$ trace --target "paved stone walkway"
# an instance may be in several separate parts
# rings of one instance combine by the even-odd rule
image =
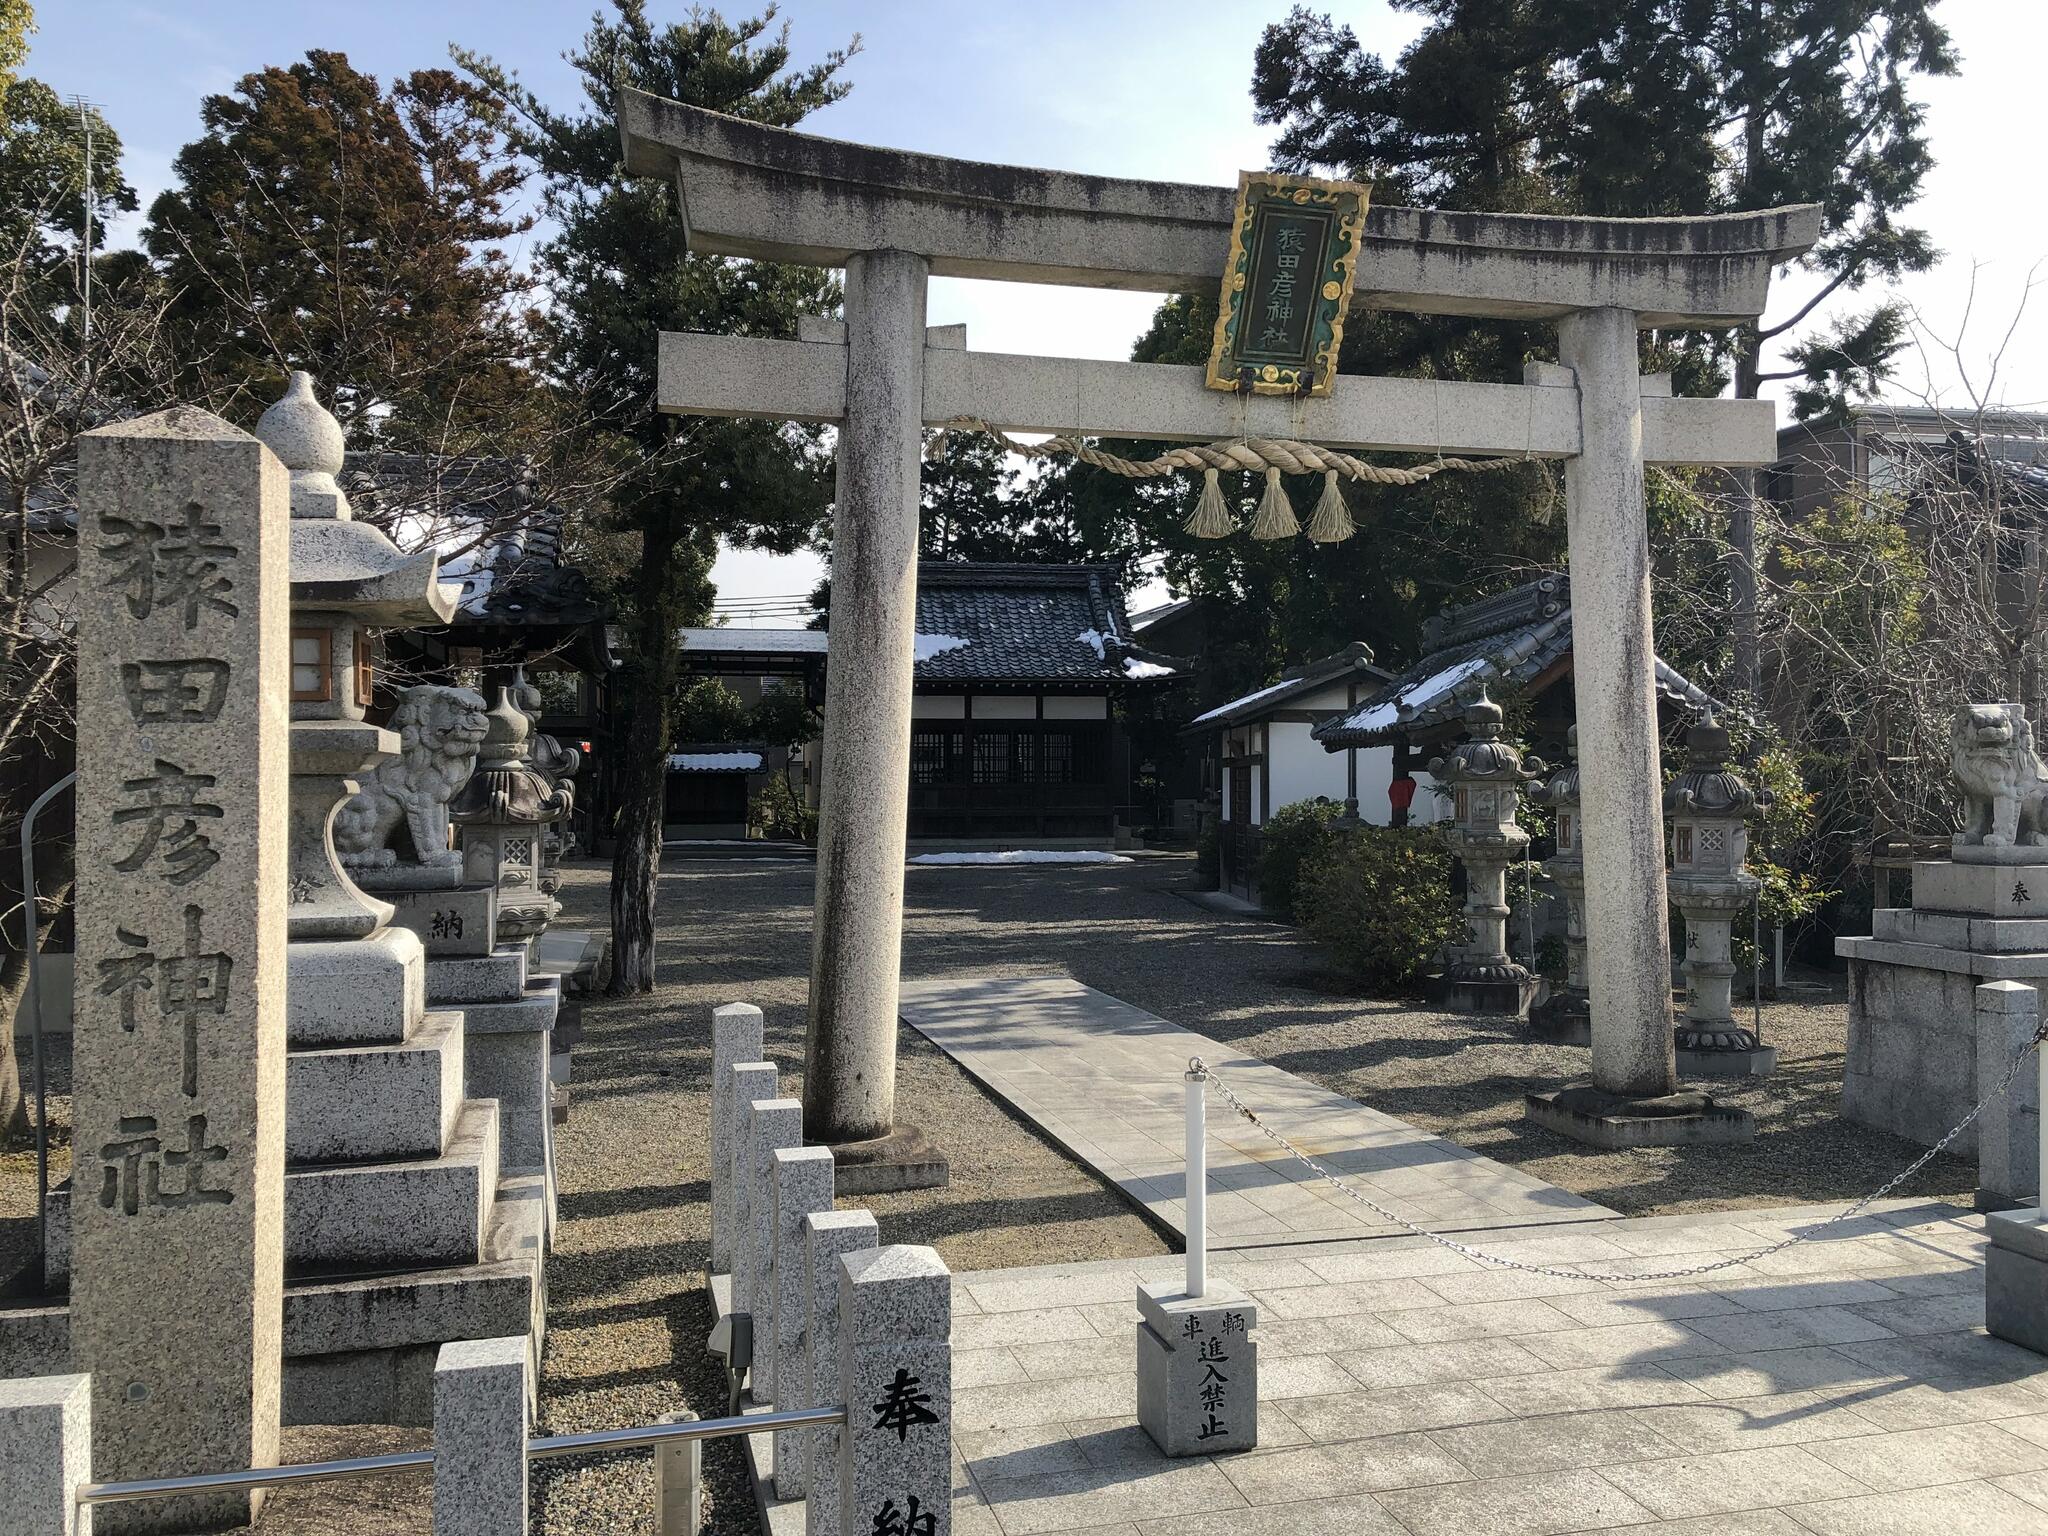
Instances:
[[[1173,1230],[1184,1234],[1184,1074],[1190,1057],[1199,1055],[1283,1135],[1399,1215],[1443,1231],[1607,1221],[1614,1212],[1115,999],[1063,976],[905,982],[901,1016],[1003,1100]],[[1400,1231],[1329,1188],[1230,1111],[1212,1092],[1208,1120],[1208,1226],[1213,1250],[1252,1250],[1276,1244],[1335,1241]]]
[[[1173,1462],[1161,1457],[1135,1424],[1133,1291],[1140,1281],[1177,1274],[1177,1259],[963,1274],[954,1287],[957,1536],[1338,1536],[1529,1536],[1641,1526],[1671,1536],[2048,1535],[2048,1361],[1981,1332],[1981,1217],[1952,1208],[1897,1205],[1765,1260],[1683,1280],[1555,1278],[1486,1267],[1413,1237],[1223,1254],[1215,1272],[1251,1292],[1259,1304],[1261,1446],[1253,1452]],[[1484,1246],[1527,1260],[1635,1276],[1754,1249],[1827,1213],[1783,1210],[1614,1221],[1595,1230],[1487,1233]]]

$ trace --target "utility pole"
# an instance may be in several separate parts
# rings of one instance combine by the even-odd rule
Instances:
[[[91,338],[92,304],[90,267],[92,251],[94,193],[93,170],[93,104],[82,96],[73,96],[71,103],[78,114],[84,145],[83,172],[82,239],[80,262],[81,321],[81,341],[88,344]]]

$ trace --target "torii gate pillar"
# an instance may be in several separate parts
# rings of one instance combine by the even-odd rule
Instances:
[[[828,668],[804,1102],[806,1140],[833,1146],[843,1194],[943,1183],[945,1167],[911,1128],[894,1125],[894,1086],[912,701],[928,261],[919,255],[883,249],[852,254],[845,264],[846,409],[838,440]]]
[[[1627,1099],[1668,1095],[1676,1084],[1671,1008],[1668,914],[1665,890],[1661,763],[1654,682],[1650,568],[1644,507],[1643,416],[1636,314],[1604,308],[1570,313],[1559,320],[1560,356],[1576,375],[1580,398],[1581,453],[1563,461],[1574,610],[1590,619],[1573,625],[1573,680],[1579,740],[1600,745],[1580,754],[1583,805],[1598,808],[1597,831],[1584,839],[1594,1087]]]

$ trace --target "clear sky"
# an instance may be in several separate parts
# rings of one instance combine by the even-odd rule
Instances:
[[[852,95],[808,120],[805,128],[862,142],[1103,174],[1222,184],[1263,163],[1270,134],[1253,123],[1248,88],[1252,51],[1262,24],[1284,13],[1285,0],[981,0],[786,0],[799,60],[862,34],[863,50],[848,67]],[[65,94],[82,93],[100,105],[127,145],[126,173],[146,202],[167,184],[175,151],[197,133],[199,98],[266,64],[291,62],[311,47],[340,48],[360,67],[384,76],[446,60],[450,41],[494,54],[549,99],[567,101],[577,87],[561,55],[583,31],[593,0],[358,0],[346,6],[291,0],[42,0],[28,70]],[[1923,319],[1919,345],[1898,379],[1894,394],[1963,408],[1972,397],[2016,407],[2048,406],[2048,291],[2013,324],[2037,262],[2048,280],[2048,199],[2035,184],[2030,146],[2048,48],[2048,5],[2038,0],[1947,0],[1939,7],[1965,58],[1962,78],[1922,85],[1938,165],[1912,218],[1930,228],[1946,259],[1903,291]],[[965,322],[976,349],[1123,358],[1157,302],[1150,296],[939,279],[932,284],[931,323]],[[815,558],[730,555],[719,564],[722,597],[808,592],[820,568]],[[1382,3],[1333,4],[1373,47],[1395,53],[1417,29]],[[656,17],[682,12],[682,0],[651,0]],[[1779,291],[1789,301],[1801,285],[1796,273]]]

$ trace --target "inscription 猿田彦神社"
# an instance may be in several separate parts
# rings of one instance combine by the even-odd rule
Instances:
[[[123,1116],[117,1124],[118,1136],[101,1147],[102,1177],[97,1203],[103,1208],[131,1216],[150,1208],[172,1209],[231,1203],[232,1192],[205,1186],[204,1171],[207,1164],[223,1162],[230,1156],[227,1146],[207,1144],[207,1116],[197,1113],[186,1118],[184,1148],[166,1148],[155,1116]],[[181,1187],[169,1190],[164,1187],[166,1169],[179,1178]]]
[[[938,1416],[929,1409],[930,1394],[921,1390],[920,1379],[905,1368],[897,1367],[893,1381],[885,1389],[884,1398],[871,1406],[877,1415],[874,1427],[879,1430],[895,1430],[901,1442],[906,1439],[910,1428],[918,1425],[938,1423]]]
[[[1268,172],[1242,173],[1205,382],[1209,388],[1293,395],[1328,395],[1333,387],[1346,316],[1355,282],[1370,188],[1360,183],[1327,181]]]
[[[231,673],[228,662],[210,657],[134,661],[121,664],[122,687],[136,724],[200,724],[212,722],[223,708]]]
[[[200,798],[200,792],[212,789],[217,781],[214,775],[191,773],[172,762],[158,758],[151,774],[123,782],[123,794],[140,802],[114,810],[110,819],[114,826],[137,826],[137,840],[128,854],[114,862],[114,868],[131,874],[152,866],[160,858],[164,877],[173,885],[186,885],[219,863],[221,857],[199,825],[201,819],[221,820],[225,815],[223,806]]]
[[[132,617],[146,620],[163,607],[181,612],[185,629],[196,628],[202,608],[235,617],[240,609],[231,596],[235,584],[223,565],[237,557],[239,547],[225,539],[223,525],[211,520],[198,502],[189,502],[176,519],[132,518],[102,514],[100,530],[113,538],[101,551],[115,566],[102,589],[121,592]]]
[[[156,992],[159,1017],[181,1027],[181,1087],[186,1097],[197,1097],[197,1038],[200,1019],[207,1014],[222,1015],[226,1010],[234,959],[223,951],[201,951],[203,912],[197,905],[187,904],[183,913],[184,947],[181,953],[159,955],[149,937],[117,926],[114,933],[119,942],[141,952],[99,961],[98,995],[119,997],[122,1030],[132,1033],[137,1029],[137,996],[144,991]]]
[[[894,1499],[885,1499],[883,1505],[874,1513],[871,1536],[936,1536],[936,1513],[924,1508],[916,1495],[906,1495],[904,1508],[899,1509]]]

